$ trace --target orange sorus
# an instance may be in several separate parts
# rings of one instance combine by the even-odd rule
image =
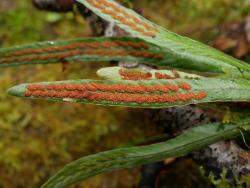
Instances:
[[[156,94],[157,95],[142,94],[138,94],[118,93],[102,92],[96,93],[98,92],[80,91],[61,91],[57,92],[53,91],[26,91],[25,93],[25,97],[38,97],[59,98],[65,98],[80,99],[84,99],[92,101],[103,101],[118,102],[131,103],[129,102],[138,103],[168,103],[183,102],[187,102],[191,100],[200,100],[206,97],[204,94],[198,93],[196,94],[191,92],[187,93],[179,93],[171,95],[167,94],[162,95]]]
[[[165,93],[172,91],[172,92],[176,92],[180,89],[179,88],[177,85],[173,84],[165,84],[163,88],[162,86],[164,85],[160,84],[157,84],[153,86],[155,87],[157,91],[163,92],[167,92]]]
[[[191,90],[192,88],[193,87],[189,84],[185,82],[182,82],[178,83],[178,86],[182,89],[187,90]]]
[[[119,73],[123,80],[147,80],[151,78],[152,78],[152,74],[150,73],[146,73],[133,71],[129,71],[125,69],[120,69]]]
[[[35,85],[37,84],[27,86],[27,90],[30,91],[45,91],[49,90],[54,91],[107,91],[111,92],[130,93],[150,93],[161,92],[165,93],[172,92],[177,92],[179,89],[178,85],[172,84],[159,84],[151,85],[141,84],[137,85],[133,84],[108,84],[92,82],[91,83],[75,84],[60,84],[40,85]]]
[[[194,99],[199,100],[201,100],[207,97],[208,95],[209,94],[205,91],[200,91],[200,92],[194,95]]]
[[[157,72],[155,74],[156,79],[173,79],[175,78],[167,74],[164,74]]]

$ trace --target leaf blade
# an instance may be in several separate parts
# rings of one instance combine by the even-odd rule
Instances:
[[[0,50],[0,67],[7,67],[31,64],[37,64],[60,63],[79,61],[108,61],[117,60],[115,61],[123,60],[132,61],[145,62],[153,64],[164,64],[165,58],[165,54],[161,48],[137,38],[125,37],[100,37],[96,38],[82,38],[70,40],[60,41],[51,41],[39,42],[31,44],[25,45],[21,45],[13,47]]]
[[[232,80],[226,80],[211,78],[202,78],[198,80],[186,79],[164,80],[135,81],[119,80],[75,80],[55,82],[46,82],[30,84],[24,84],[14,87],[9,90],[9,94],[20,97],[24,97],[34,99],[43,99],[55,101],[70,102],[74,102],[86,104],[104,105],[113,106],[139,107],[142,108],[162,108],[176,106],[181,106],[191,104],[195,104],[213,102],[217,102],[250,101],[250,88],[244,80],[240,82]],[[199,97],[196,98],[194,95],[190,98],[190,93],[193,93],[197,95],[205,92],[205,96]],[[189,87],[186,92],[186,90],[179,87],[182,82]],[[29,90],[30,86],[34,89]],[[170,87],[175,90],[169,90]]]
[[[240,134],[237,129],[241,126],[248,126],[249,128],[250,118],[244,119],[236,123],[224,124],[216,123],[200,126],[187,131],[181,135],[174,138],[165,142],[149,145],[150,146],[133,147],[117,149],[100,153],[84,157],[67,165],[60,171],[54,176],[47,181],[41,188],[63,188],[67,186],[95,175],[102,173],[111,171],[117,169],[127,168],[131,168],[139,165],[146,164],[166,159],[166,158],[171,157],[183,156],[191,152],[202,148],[217,141],[225,139],[232,138]]]
[[[77,0],[78,2],[83,4],[94,12],[99,16],[108,21],[112,22],[116,24],[134,36],[159,46],[163,47],[170,58],[166,63],[169,67],[170,66],[177,68],[190,69],[200,71],[218,73],[227,73],[227,74],[243,76],[243,77],[250,78],[250,66],[242,61],[236,59],[204,44],[186,37],[180,36],[164,28],[153,23],[131,10],[120,5],[112,0],[106,0],[98,1],[98,3],[94,0]],[[140,31],[145,24],[156,29],[158,31],[152,36],[148,36],[144,34],[147,29],[144,26],[144,31]],[[117,12],[125,14],[122,18],[118,13]],[[132,20],[137,20],[137,22],[133,22]],[[116,8],[112,10],[112,7],[116,7]]]

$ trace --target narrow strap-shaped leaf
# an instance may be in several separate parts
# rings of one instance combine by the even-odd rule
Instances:
[[[166,59],[165,54],[161,49],[161,48],[140,39],[133,38],[127,37],[99,37],[97,38],[89,38],[79,39],[64,41],[54,41],[40,42],[32,44],[26,45],[22,45],[15,47],[0,50],[0,67],[5,67],[22,65],[27,64],[38,64],[57,63],[61,63],[79,61],[100,61],[123,60],[141,62],[145,62],[159,65],[164,64],[164,60]]]
[[[245,79],[239,83],[235,81],[225,80],[210,78],[203,78],[198,80],[186,79],[164,80],[135,81],[119,80],[78,80],[55,82],[48,82],[29,84],[24,84],[14,87],[9,90],[9,93],[16,96],[38,99],[45,99],[57,101],[84,103],[103,105],[137,107],[148,108],[160,108],[185,105],[189,104],[225,101],[250,101],[250,86],[245,84]]]
[[[129,69],[121,67],[104,67],[106,68],[102,68],[97,71],[97,75],[102,78],[112,80],[112,79],[125,80],[168,80],[181,78],[192,79],[198,79],[202,77],[200,76],[195,74],[191,74],[175,70],[160,70],[152,69],[148,71],[145,70],[141,68],[131,68]]]
[[[131,168],[137,166],[163,160],[170,157],[174,157],[183,156],[195,150],[198,150],[208,145],[224,139],[232,138],[240,134],[238,128],[243,126],[248,128],[250,124],[250,118],[241,120],[236,123],[224,124],[217,123],[200,126],[187,131],[181,135],[168,141],[147,146],[123,148],[113,150],[95,154],[95,155],[86,156],[67,165],[54,176],[47,181],[41,188],[64,188],[75,183],[101,173],[108,172],[117,169]]]
[[[250,72],[250,66],[243,62],[225,54],[217,50],[207,46],[201,43],[188,38],[180,36],[174,33],[169,31],[162,27],[150,22],[144,18],[133,11],[122,6],[112,0],[76,0],[83,4],[93,11],[99,16],[111,22],[113,22],[119,26],[132,34],[137,37],[154,44],[165,48],[166,53],[171,57],[167,63],[168,66],[210,72],[216,72],[233,74],[245,76],[249,78]],[[175,61],[171,61],[174,57]]]

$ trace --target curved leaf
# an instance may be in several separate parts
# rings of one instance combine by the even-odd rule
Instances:
[[[10,48],[0,50],[0,67],[6,67],[23,65],[28,64],[37,64],[60,63],[79,61],[102,61],[123,60],[132,61],[143,62],[160,65],[165,63],[164,62],[166,58],[165,54],[161,48],[140,39],[133,38],[127,37],[99,37],[97,38],[88,38],[78,39],[63,41],[52,41],[40,42],[32,44],[26,45],[22,45]]]
[[[47,181],[41,188],[64,188],[75,183],[101,173],[108,172],[117,169],[131,168],[137,166],[141,165],[155,162],[163,160],[170,157],[174,157],[183,156],[195,150],[198,150],[208,145],[224,139],[232,138],[239,135],[238,127],[246,127],[244,128],[250,127],[250,118],[241,120],[236,123],[225,124],[215,123],[197,127],[187,131],[181,135],[169,140],[165,142],[154,144],[147,146],[123,148],[117,149],[96,154],[84,157],[67,165],[54,176]]]
[[[236,81],[225,80],[210,78],[203,78],[198,80],[186,79],[164,80],[135,81],[119,80],[76,80],[56,82],[48,82],[29,84],[23,84],[9,89],[9,94],[21,97],[25,97],[33,99],[44,99],[56,101],[61,101],[83,103],[102,105],[119,106],[150,108],[160,108],[176,106],[181,106],[191,104],[224,101],[250,101],[250,88],[247,84],[246,80]]]
[[[169,31],[162,27],[150,22],[144,18],[133,11],[122,6],[112,0],[77,0],[78,2],[83,4],[94,12],[99,16],[108,21],[113,22],[130,33],[137,37],[154,44],[163,47],[170,58],[168,62],[166,62],[168,66],[201,71],[209,72],[224,73],[228,73],[234,75],[242,75],[246,77],[250,78],[250,66],[243,62],[221,52],[217,50],[207,46],[201,43],[188,38],[180,36],[174,33]]]

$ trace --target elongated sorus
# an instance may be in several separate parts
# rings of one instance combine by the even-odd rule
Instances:
[[[187,102],[191,100],[201,100],[207,97],[207,93],[203,91],[196,93],[191,92],[185,93],[178,93],[170,95],[168,94],[159,95],[159,94],[152,95],[146,94],[136,94],[120,93],[100,92],[78,91],[57,91],[57,92],[49,90],[45,91],[31,91],[27,90],[25,94],[25,97],[38,97],[59,98],[85,99],[91,101],[104,101],[130,103],[168,103],[183,102]]]
[[[121,69],[120,68],[119,73],[123,80],[148,80],[152,78],[152,74],[148,72],[149,73],[145,72],[146,73],[137,71],[130,71],[125,69]]]
[[[179,89],[178,85],[174,84],[157,84],[151,85],[147,84],[129,84],[131,83],[125,84],[109,84],[92,82],[91,83],[73,84],[56,84],[42,85],[32,84],[26,87],[27,91],[32,91],[30,92],[39,91],[91,91],[95,92],[100,91],[116,92],[125,93],[150,93],[161,92],[166,93],[173,92],[177,92]]]
[[[185,82],[180,82],[182,83],[178,83],[179,88],[186,90],[191,90],[192,88],[193,87],[189,84]]]

